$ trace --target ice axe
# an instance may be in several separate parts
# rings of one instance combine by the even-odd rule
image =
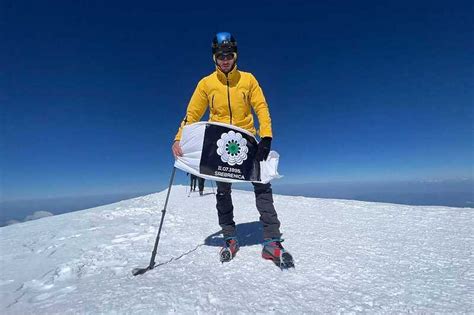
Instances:
[[[148,267],[142,268],[134,268],[131,273],[135,276],[143,274],[148,271],[155,268],[155,259],[157,252],[157,248],[159,243],[160,237],[161,232],[163,224],[167,206],[170,194],[171,188],[173,183],[176,170],[176,167],[173,167],[172,175],[171,176],[167,194],[165,203],[164,208],[162,211],[161,221],[159,227],[158,233],[155,242],[150,261]]]

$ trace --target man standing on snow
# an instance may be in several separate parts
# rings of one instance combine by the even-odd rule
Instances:
[[[196,186],[197,176],[192,174],[188,174],[190,175],[190,192],[192,192],[196,190]]]
[[[204,195],[203,190],[204,192],[205,180],[206,179],[199,177],[198,178],[198,184],[199,192],[200,196],[203,196]]]
[[[212,54],[216,67],[216,71],[200,80],[190,100],[184,120],[183,120],[173,143],[172,150],[175,156],[182,156],[180,141],[183,126],[189,124],[200,121],[208,106],[210,110],[209,121],[231,124],[247,130],[255,135],[257,134],[253,121],[252,108],[258,118],[260,128],[259,132],[260,140],[256,156],[257,161],[266,160],[270,151],[272,138],[271,120],[268,107],[261,88],[254,76],[250,73],[237,70],[236,62],[237,58],[237,44],[235,39],[230,33],[222,32],[215,35],[212,44]],[[262,257],[273,261],[282,268],[294,267],[291,255],[285,251],[281,244],[280,223],[273,202],[271,184],[253,183],[256,199],[256,205],[260,215],[260,220],[263,225],[264,240],[262,253]],[[231,183],[217,182],[217,207],[219,222],[223,232],[225,243],[220,253],[222,262],[230,261],[236,254],[239,249],[239,245],[235,232],[235,223],[233,219],[233,207],[231,195]]]

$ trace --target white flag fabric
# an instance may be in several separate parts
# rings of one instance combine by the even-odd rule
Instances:
[[[250,182],[267,183],[274,179],[282,177],[278,172],[279,154],[271,150],[266,161],[258,162],[255,160],[258,144],[254,136],[249,132],[241,128],[227,124],[212,122],[198,122],[193,124],[184,126],[180,143],[181,148],[183,152],[183,156],[176,159],[174,166],[182,171],[207,179],[224,182]]]

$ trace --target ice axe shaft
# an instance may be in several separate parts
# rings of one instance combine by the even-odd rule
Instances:
[[[176,171],[176,167],[173,167],[173,169],[169,184],[168,190],[166,198],[164,207],[162,211],[162,214],[158,232],[157,235],[152,253],[150,260],[149,266],[145,268],[136,268],[131,271],[134,276],[138,275],[143,274],[149,270],[153,269],[155,266],[155,259],[160,238],[160,236],[168,203],[171,189],[174,179]]]

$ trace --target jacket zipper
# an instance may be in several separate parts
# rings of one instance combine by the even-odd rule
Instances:
[[[209,116],[210,120],[212,116],[212,112],[214,104],[214,99],[215,95],[212,95],[212,98],[210,108]]]
[[[232,126],[232,113],[230,99],[229,84],[229,80],[227,75],[226,73],[227,84],[227,88],[228,100],[228,104],[230,116],[230,123]]]

